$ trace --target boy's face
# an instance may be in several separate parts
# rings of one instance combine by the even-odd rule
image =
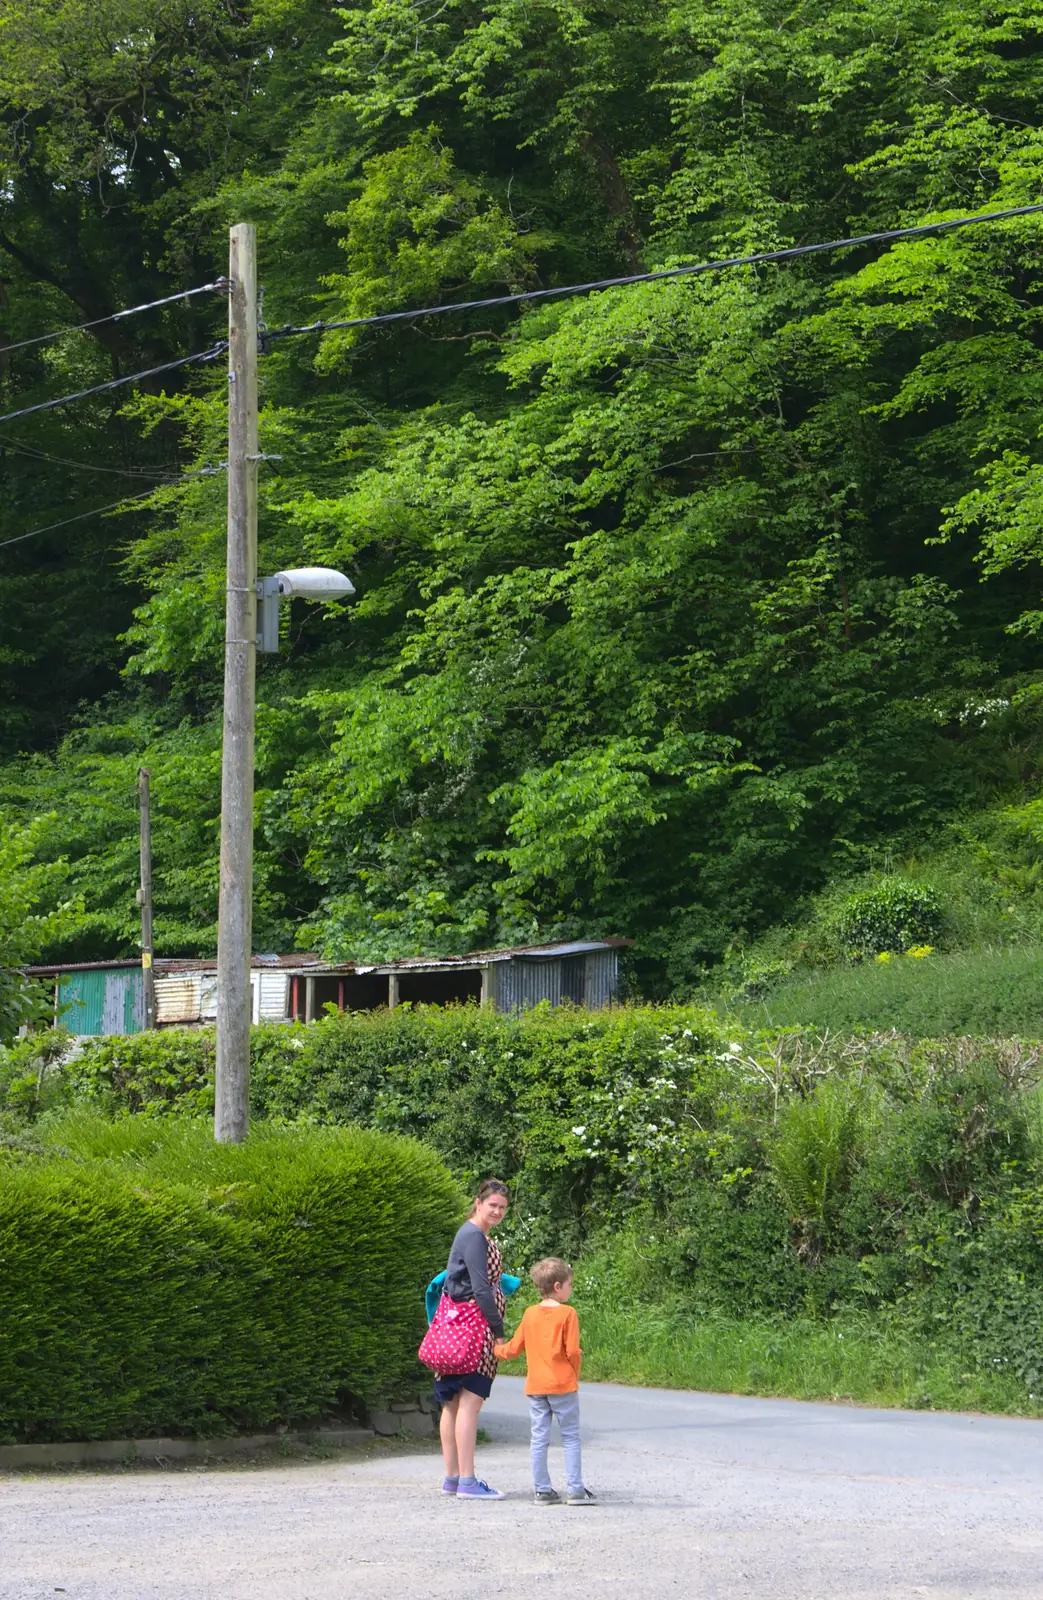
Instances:
[[[573,1279],[570,1277],[563,1282],[555,1284],[551,1292],[551,1298],[563,1304],[567,1302],[571,1295],[573,1286]]]

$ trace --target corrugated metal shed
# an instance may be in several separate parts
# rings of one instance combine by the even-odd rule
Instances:
[[[575,955],[628,948],[634,941],[621,938],[610,938],[602,940],[570,941],[523,947],[506,947],[471,952],[457,956],[426,957],[422,956],[401,958],[388,963],[369,965],[346,963],[340,968],[330,966],[317,969],[325,972],[344,971],[389,973],[416,970],[441,970],[456,967],[472,967],[521,959],[537,961],[564,958]]]
[[[492,985],[492,1005],[501,1012],[518,1013],[545,1002],[554,1007],[566,1002],[599,1010],[612,1004],[619,988],[618,949],[586,946],[583,954],[576,953],[549,958],[544,954],[534,957],[520,955],[494,966],[490,974]]]
[[[331,1006],[344,1010],[367,1010],[386,1005],[479,1002],[502,1012],[518,1013],[541,1003],[570,1003],[597,1009],[614,1004],[619,988],[619,952],[632,941],[615,938],[599,940],[571,940],[524,947],[507,947],[452,956],[410,957],[382,964],[323,963],[314,954],[254,956],[251,962],[251,1012],[254,1021],[314,1020]],[[69,1007],[62,1020],[75,1034],[137,1033],[144,1027],[144,983],[139,961],[118,961],[27,967],[29,975],[56,979],[58,1004]],[[158,1026],[211,1023],[216,1015],[216,960],[166,957],[154,963]]]
[[[200,988],[199,1011],[200,1021],[210,1021],[216,1019],[217,1004],[217,986],[216,971],[212,972],[207,971],[200,975]]]
[[[106,974],[105,1000],[102,1017],[102,1032],[128,1034],[142,1031],[145,1026],[145,1000],[143,974],[140,967],[124,971],[111,971]]]
[[[481,1003],[502,1012],[516,1013],[544,1002],[554,1006],[567,1002],[599,1009],[613,1004],[619,989],[619,953],[633,942],[625,938],[574,940],[524,947],[506,947],[454,956],[404,958],[383,964],[313,964],[293,978],[310,998],[299,1006],[299,1014],[309,1019],[318,1015],[323,994],[333,978],[343,979],[341,1007],[365,1009],[378,1002],[353,1000],[353,981],[387,979],[387,994],[378,1003],[393,1006],[402,1003],[457,1003],[479,997],[479,977]]]
[[[585,987],[583,1004],[592,1009],[599,1009],[611,1005],[618,992],[619,984],[619,947],[592,951],[585,958]]]
[[[187,970],[187,962],[184,970],[173,972],[161,968],[155,978],[158,1025],[182,1025],[214,1020],[217,1008],[217,987],[216,970]],[[288,977],[285,971],[267,971],[262,968],[251,973],[251,1012],[253,1021],[284,1021],[287,1016]]]
[[[106,974],[104,970],[92,970],[63,976],[59,981],[58,998],[61,1024],[74,1034],[90,1036],[101,1033],[104,1004]]]

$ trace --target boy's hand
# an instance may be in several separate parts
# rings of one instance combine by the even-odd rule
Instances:
[[[503,1343],[494,1343],[493,1350],[494,1356],[499,1359],[510,1359],[509,1357],[505,1357],[504,1352],[507,1346]]]

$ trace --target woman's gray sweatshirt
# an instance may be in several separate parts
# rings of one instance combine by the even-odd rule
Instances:
[[[474,1300],[483,1313],[494,1336],[501,1340],[504,1332],[503,1322],[497,1307],[488,1273],[487,1237],[477,1225],[469,1221],[461,1226],[453,1241],[449,1255],[445,1288],[450,1298],[460,1301]]]

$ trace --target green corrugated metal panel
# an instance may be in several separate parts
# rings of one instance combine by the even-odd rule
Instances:
[[[60,1018],[60,1023],[76,1035],[104,1035],[134,1033],[144,1030],[144,986],[142,970],[122,968],[62,974],[60,981],[60,1004],[70,1007]]]
[[[101,1034],[107,974],[104,970],[96,971],[65,974],[60,978],[60,1006],[69,1008],[61,1012],[59,1023],[74,1034],[81,1035]]]
[[[129,975],[132,981],[127,985],[124,998],[124,1032],[129,1034],[145,1030],[145,1002],[144,973],[140,968]]]

